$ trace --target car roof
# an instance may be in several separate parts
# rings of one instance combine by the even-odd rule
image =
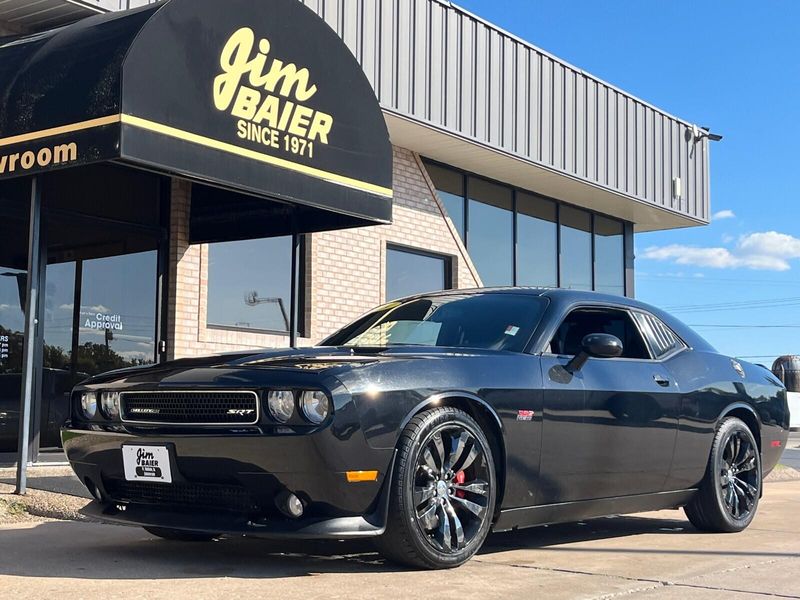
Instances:
[[[629,297],[596,292],[561,288],[535,287],[486,287],[482,288],[454,289],[415,295],[398,300],[406,301],[411,299],[435,296],[452,295],[514,294],[549,298],[552,304],[562,307],[583,303],[592,304],[604,304],[620,306],[643,310],[656,316],[668,326],[691,347],[697,350],[716,352],[714,348],[701,336],[681,321],[665,311],[654,306]]]

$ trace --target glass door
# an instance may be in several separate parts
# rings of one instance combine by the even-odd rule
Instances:
[[[19,422],[19,411],[22,377],[24,330],[24,305],[27,276],[25,271],[9,267],[0,266],[0,452],[16,451]]]
[[[92,375],[125,367],[152,364],[156,359],[156,326],[157,270],[158,256],[156,250],[144,252],[82,261],[80,272],[80,291],[76,369],[80,374]]]

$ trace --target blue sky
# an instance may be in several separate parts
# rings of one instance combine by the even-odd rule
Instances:
[[[563,59],[675,115],[724,135],[724,140],[711,146],[712,222],[711,226],[636,235],[637,297],[668,309],[693,326],[721,351],[770,365],[776,355],[800,352],[800,106],[800,1],[784,0],[757,2],[709,0],[562,0],[461,0],[458,4]]]

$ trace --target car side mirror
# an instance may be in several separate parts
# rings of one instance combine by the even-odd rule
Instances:
[[[617,337],[609,334],[597,333],[585,335],[582,341],[582,350],[568,362],[565,368],[569,373],[574,373],[580,370],[590,357],[599,358],[615,358],[621,356],[623,352],[623,344]]]

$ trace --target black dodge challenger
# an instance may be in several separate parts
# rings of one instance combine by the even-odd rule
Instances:
[[[511,288],[440,292],[391,302],[370,312],[314,348],[240,353],[112,372],[86,381],[73,391],[72,419],[62,431],[64,447],[74,470],[96,499],[86,511],[104,520],[141,526],[161,538],[203,541],[221,535],[318,538],[372,537],[388,558],[424,568],[454,567],[465,562],[479,549],[489,532],[609,515],[682,506],[696,529],[732,533],[747,528],[757,511],[764,476],[776,465],[788,436],[787,391],[768,370],[721,355],[689,328],[660,310],[637,301],[587,292]]]

